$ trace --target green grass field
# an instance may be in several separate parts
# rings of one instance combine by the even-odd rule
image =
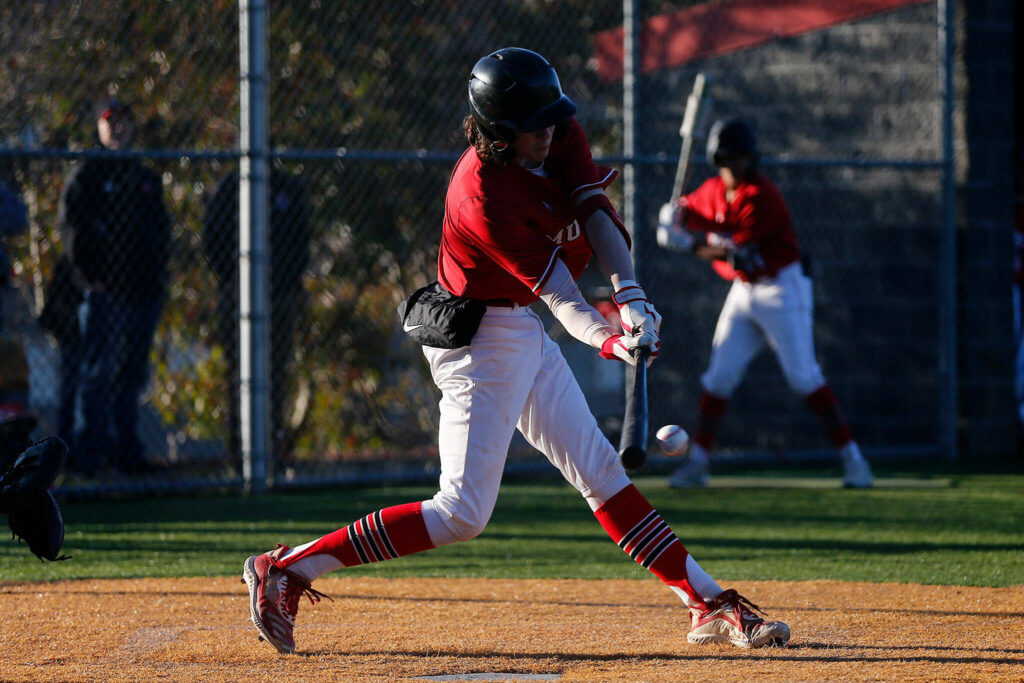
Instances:
[[[991,586],[1024,585],[1024,468],[1018,465],[989,466],[984,473],[942,466],[924,477],[917,471],[876,468],[881,486],[865,491],[840,490],[819,470],[742,473],[720,477],[713,488],[690,492],[669,491],[663,477],[641,476],[635,480],[701,564],[719,580],[835,580]],[[345,488],[247,498],[231,495],[100,501],[66,501],[62,504],[67,530],[64,550],[72,561],[42,564],[13,541],[0,540],[0,581],[235,575],[248,555],[273,548],[279,542],[294,545],[314,539],[378,508],[430,497],[433,487]],[[649,575],[612,544],[575,491],[553,479],[505,482],[491,523],[478,539],[414,556],[349,570],[372,576],[448,576],[538,578],[643,578]]]

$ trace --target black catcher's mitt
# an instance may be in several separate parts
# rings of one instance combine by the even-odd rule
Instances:
[[[38,498],[49,489],[60,470],[69,451],[63,440],[57,437],[49,437],[27,448],[17,456],[0,478],[0,511],[11,505],[13,500],[30,501]]]
[[[67,446],[60,438],[51,437],[31,446],[18,455],[0,478],[0,512],[7,513],[7,520],[13,535],[25,541],[32,552],[41,558],[54,561],[68,558],[59,555],[64,537],[64,527],[59,508],[48,490],[59,472],[68,452]]]
[[[13,536],[25,541],[31,551],[42,560],[59,561],[70,558],[59,554],[64,538],[64,525],[58,505],[50,492],[46,491],[41,495],[30,501],[15,500],[7,511],[8,524]]]

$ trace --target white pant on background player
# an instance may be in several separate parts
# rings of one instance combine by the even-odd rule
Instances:
[[[717,396],[729,398],[743,378],[750,363],[767,345],[775,352],[789,387],[800,396],[808,395],[826,383],[815,357],[813,335],[813,299],[811,279],[805,275],[799,261],[780,270],[775,276],[750,283],[738,279],[734,280],[719,316],[713,339],[709,366],[701,378],[703,389]]]

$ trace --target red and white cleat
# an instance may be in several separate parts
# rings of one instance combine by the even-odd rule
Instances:
[[[275,550],[261,555],[250,556],[245,562],[243,568],[243,582],[247,584],[250,598],[251,619],[261,635],[260,640],[266,640],[280,652],[286,654],[294,653],[295,648],[293,631],[300,598],[304,593],[313,605],[323,597],[332,598],[313,589],[308,581],[279,565],[278,557],[290,548],[280,545]]]
[[[767,621],[753,612],[761,609],[732,589],[724,591],[706,605],[705,609],[690,607],[691,623],[691,630],[687,637],[688,642],[696,644],[720,642],[728,642],[740,648],[753,648],[765,646],[784,645],[790,640],[790,630],[787,624],[779,621]]]

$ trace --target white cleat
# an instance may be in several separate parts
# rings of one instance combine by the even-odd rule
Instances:
[[[851,463],[844,464],[843,486],[846,488],[872,488],[874,480],[870,466],[866,460],[862,459]]]
[[[681,489],[702,488],[708,485],[710,478],[710,456],[699,444],[691,443],[688,456],[685,463],[671,473],[668,480],[669,488]]]
[[[851,441],[840,449],[840,453],[844,469],[843,484],[844,488],[871,488],[874,482],[874,478],[869,463],[862,455],[856,442]]]

